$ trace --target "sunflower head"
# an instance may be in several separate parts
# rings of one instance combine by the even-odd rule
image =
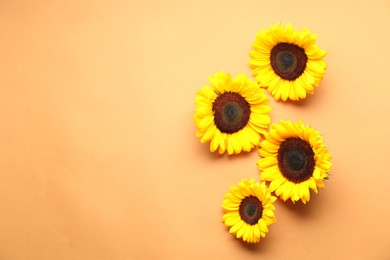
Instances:
[[[300,120],[296,123],[289,121],[282,121],[278,124],[272,124],[269,131],[265,136],[265,140],[261,142],[259,154],[262,158],[258,162],[258,166],[261,171],[260,178],[264,181],[270,182],[269,186],[271,191],[275,191],[276,195],[285,201],[290,198],[294,202],[300,200],[304,203],[310,200],[310,189],[317,193],[319,188],[325,187],[323,181],[328,178],[328,173],[332,165],[330,161],[331,157],[323,143],[320,133],[309,126],[305,126]]]
[[[317,35],[312,33],[306,28],[297,32],[291,24],[284,25],[276,24],[265,30],[259,32],[253,45],[254,49],[250,53],[251,58],[250,65],[255,76],[261,87],[268,88],[269,93],[277,100],[281,99],[285,101],[288,99],[293,100],[297,100],[306,98],[307,93],[314,94],[314,86],[318,86],[324,75],[327,66],[323,58],[327,55],[326,51],[322,50],[315,44]]]
[[[276,197],[272,196],[264,183],[259,183],[252,180],[243,180],[236,186],[231,186],[230,192],[226,194],[222,206],[225,212],[222,219],[226,226],[230,228],[229,232],[246,242],[251,243],[259,243],[261,237],[265,237],[268,230],[268,226],[272,224],[276,221],[274,213],[275,208],[272,203],[276,200]]]
[[[242,150],[249,151],[260,142],[260,135],[265,133],[270,122],[270,118],[269,113],[271,109],[268,105],[269,101],[263,89],[259,88],[258,84],[244,75],[239,75],[233,79],[226,72],[220,72],[209,78],[212,86],[204,86],[197,94],[195,100],[197,107],[194,117],[194,121],[198,128],[196,135],[201,138],[202,143],[210,141],[210,151],[214,152],[218,149],[219,153],[223,154],[226,150],[229,155],[240,153]]]

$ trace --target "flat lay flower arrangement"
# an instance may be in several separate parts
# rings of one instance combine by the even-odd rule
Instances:
[[[286,101],[287,100],[298,101],[306,98],[308,94],[314,94],[314,88],[318,86],[325,74],[327,64],[323,59],[327,53],[315,44],[317,35],[311,33],[307,28],[298,31],[290,24],[277,24],[259,32],[253,44],[249,63],[255,80],[242,74],[232,78],[229,74],[222,71],[210,77],[210,86],[205,86],[196,93],[195,102],[197,106],[194,120],[197,127],[196,136],[200,137],[201,143],[209,142],[211,152],[232,155],[250,151],[255,147],[259,147],[258,151],[260,158],[257,163],[260,174],[260,183],[252,178],[243,180],[236,185],[231,186],[222,203],[222,207],[225,213],[222,217],[222,221],[237,238],[249,243],[258,243],[269,231],[268,227],[276,221],[274,203],[278,198],[283,201],[291,200],[293,202],[300,201],[305,204],[310,200],[311,191],[317,193],[319,188],[325,188],[324,183],[332,166],[331,158],[319,132],[300,120],[293,122],[286,120],[271,124],[269,100],[265,90],[276,100]]]

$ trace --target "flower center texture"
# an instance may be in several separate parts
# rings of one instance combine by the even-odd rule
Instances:
[[[307,64],[308,58],[303,48],[300,47],[294,44],[284,43],[279,43],[272,48],[270,56],[271,65],[275,73],[283,79],[292,81],[296,79],[301,76],[305,69]]]
[[[249,104],[240,94],[232,92],[227,92],[217,97],[213,103],[214,121],[217,127],[221,132],[228,133],[235,133],[244,128],[248,121],[250,116],[250,108]]]
[[[261,202],[257,197],[253,196],[248,196],[242,200],[239,209],[239,213],[242,220],[251,225],[253,225],[257,224],[259,219],[262,217],[263,207]]]
[[[296,183],[300,183],[309,179],[312,175],[314,170],[315,164],[314,152],[308,142],[299,138],[289,138],[281,143],[278,153],[278,162],[279,168],[283,176],[290,181]]]

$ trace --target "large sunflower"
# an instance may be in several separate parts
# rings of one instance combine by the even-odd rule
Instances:
[[[306,98],[307,93],[314,94],[314,86],[318,86],[324,75],[327,66],[323,58],[326,56],[327,52],[319,48],[315,43],[317,35],[312,33],[306,28],[300,31],[295,31],[291,23],[284,26],[280,24],[272,25],[269,30],[262,30],[258,33],[255,41],[253,44],[254,49],[250,53],[251,58],[250,65],[255,76],[261,87],[268,88],[269,93],[277,100],[281,98],[284,102],[288,99],[297,100]]]
[[[259,243],[261,237],[265,237],[268,230],[268,226],[272,224],[276,221],[274,213],[275,208],[272,203],[276,200],[276,197],[272,196],[264,183],[259,183],[252,180],[243,180],[236,186],[231,186],[230,189],[232,191],[226,194],[222,206],[225,212],[222,219],[226,226],[230,227],[229,232],[249,243]]]
[[[256,82],[248,78],[244,75],[239,75],[233,79],[226,72],[220,72],[209,78],[212,87],[208,86],[204,86],[196,95],[195,102],[197,105],[196,113],[194,116],[194,120],[198,128],[196,135],[201,138],[202,143],[210,141],[210,151],[214,152],[218,149],[220,154],[223,154],[226,150],[229,155],[234,153],[238,155],[242,150],[249,151],[260,142],[260,134],[266,133],[270,120],[269,113],[271,109],[268,105],[269,101],[265,94],[264,90],[260,88]]]
[[[281,121],[280,124],[271,124],[269,133],[265,135],[265,140],[261,142],[260,147],[259,154],[262,158],[258,162],[259,169],[261,170],[260,176],[261,180],[270,182],[269,187],[271,191],[275,191],[276,195],[285,201],[290,198],[294,203],[300,199],[305,203],[310,200],[310,189],[314,190],[317,194],[319,188],[324,188],[323,180],[328,177],[328,173],[332,165],[330,161],[331,157],[323,143],[322,138],[319,132],[308,126],[303,125],[302,120],[295,123],[288,121]]]

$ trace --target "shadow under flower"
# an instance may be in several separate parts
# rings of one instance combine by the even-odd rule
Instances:
[[[277,204],[276,207],[282,207],[288,210],[289,211],[299,215],[300,217],[305,218],[309,218],[317,213],[317,208],[321,208],[321,197],[320,199],[317,193],[311,192],[311,196],[310,201],[309,201],[305,204],[302,203],[302,201],[298,201],[294,203],[289,199],[290,200],[285,201],[285,202],[278,198],[278,199],[275,203]]]
[[[245,249],[251,252],[258,254],[264,253],[268,250],[270,250],[271,246],[268,245],[272,243],[272,240],[270,236],[270,234],[267,234],[265,238],[261,238],[261,239],[259,243],[247,243],[240,239],[239,242]],[[271,229],[270,232],[272,232]]]

